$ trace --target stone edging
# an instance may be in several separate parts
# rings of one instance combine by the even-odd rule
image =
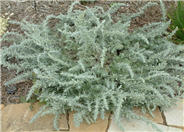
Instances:
[[[2,132],[36,132],[54,132],[53,123],[52,124],[53,119],[53,115],[47,115],[37,119],[33,124],[29,124],[29,121],[33,116],[39,109],[40,105],[37,103],[33,105],[33,110],[29,109],[30,104],[28,103],[24,103],[22,104],[11,104],[6,106],[5,108],[3,104],[0,105],[2,123]],[[173,108],[165,112],[163,112],[163,116],[158,108],[152,113],[157,117],[153,118],[148,114],[143,115],[138,109],[135,109],[135,112],[140,115],[142,115],[156,123],[157,126],[165,132],[184,132],[184,100],[181,101],[176,104],[178,105]],[[59,122],[60,131],[63,132],[121,132],[114,122],[111,118],[111,114],[106,114],[106,120],[98,119],[96,123],[89,125],[86,123],[82,123],[79,127],[75,127],[73,121],[73,113],[70,113],[68,117],[64,116],[66,115],[61,115]],[[125,127],[125,131],[123,132],[133,132],[131,131],[138,132],[155,132],[155,131],[152,127],[145,124],[144,122],[136,120],[126,121],[128,120],[123,120],[122,123]],[[165,118],[164,120],[162,116],[166,117]],[[113,115],[112,114],[112,118],[113,120]]]

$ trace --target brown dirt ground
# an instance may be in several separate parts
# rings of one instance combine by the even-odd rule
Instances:
[[[10,18],[10,20],[15,20],[20,21],[24,18],[28,18],[26,19],[31,22],[38,23],[42,21],[47,15],[52,14],[53,14],[57,15],[61,13],[65,13],[67,9],[71,2],[63,2],[54,0],[52,1],[37,1],[36,4],[33,0],[29,1],[24,0],[21,2],[9,1],[5,1],[1,0],[1,15],[4,15],[13,13],[13,14]],[[1,103],[5,104],[6,105],[12,103],[20,103],[20,97],[26,95],[30,88],[32,83],[29,81],[19,83],[14,85],[17,89],[17,91],[13,94],[9,94],[6,92],[6,88],[4,85],[5,82],[16,76],[16,72],[15,71],[11,71],[3,67],[1,67],[1,72],[2,70],[1,76],[2,80],[1,81]],[[149,10],[146,10],[145,14],[140,17],[138,17],[132,21],[131,29],[141,26],[150,22],[153,22],[160,21],[161,17],[160,5],[149,8]],[[122,3],[125,3],[129,5],[128,7],[122,7],[117,13],[117,14],[121,12],[135,12],[147,2],[135,1],[126,1]],[[112,2],[104,2],[96,1],[96,2],[84,4],[86,5],[92,7],[90,6],[98,5],[103,7],[106,9],[110,6]],[[168,9],[172,7],[175,3],[173,2],[165,2],[166,8]],[[15,30],[19,30],[19,28],[13,25],[9,25],[8,30],[8,31]],[[81,9],[85,8],[82,6],[78,6],[75,8]],[[5,43],[2,43],[2,46],[7,45],[9,45]]]

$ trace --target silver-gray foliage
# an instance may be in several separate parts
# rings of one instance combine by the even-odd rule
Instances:
[[[31,98],[32,94],[39,91],[38,98],[41,101],[46,103],[39,113],[34,117],[32,121],[38,117],[47,114],[55,114],[54,126],[57,130],[57,122],[59,114],[71,111],[75,111],[74,118],[76,125],[80,125],[81,122],[85,121],[89,123],[95,122],[98,117],[104,118],[106,112],[113,112],[115,121],[119,123],[122,118],[139,119],[143,120],[153,125],[150,121],[134,113],[133,108],[138,107],[151,114],[153,110],[157,107],[164,109],[172,105],[178,98],[183,97],[184,85],[184,46],[175,45],[168,40],[169,33],[167,31],[170,21],[155,22],[136,29],[132,32],[129,31],[130,24],[132,19],[142,14],[145,9],[154,4],[150,2],[141,9],[138,13],[126,15],[122,14],[118,16],[112,15],[122,6],[127,6],[123,4],[114,4],[106,11],[101,7],[86,8],[85,10],[77,10],[73,8],[75,4],[80,4],[75,2],[69,7],[67,14],[61,14],[57,16],[53,15],[47,16],[45,20],[40,24],[34,24],[26,21],[18,22],[10,22],[19,25],[24,33],[12,32],[7,32],[1,39],[1,41],[9,41],[14,43],[8,47],[2,47],[1,60],[1,64],[8,68],[17,70],[17,77],[6,83],[8,85],[25,78],[35,80],[33,85],[27,97],[27,101]],[[55,19],[55,25],[49,24]],[[16,58],[16,63],[12,59]]]

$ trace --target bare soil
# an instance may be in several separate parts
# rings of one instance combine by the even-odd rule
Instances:
[[[55,1],[57,0],[49,1],[32,1],[34,0],[29,1],[23,0],[19,2],[11,1],[3,1],[1,0],[1,15],[4,15],[13,13],[14,14],[10,17],[10,21],[11,20],[21,21],[22,19],[26,19],[31,22],[35,23],[39,23],[48,15],[52,14],[57,15],[61,13],[66,13],[68,7],[71,3],[72,2]],[[1,103],[5,104],[5,105],[13,103],[20,103],[20,97],[26,96],[32,84],[31,81],[28,81],[15,84],[16,89],[14,93],[8,93],[7,90],[8,88],[4,86],[5,82],[11,79],[16,76],[16,71],[11,71],[4,67],[1,67]],[[161,20],[162,13],[161,15],[161,13],[159,3],[158,5],[150,8],[140,17],[135,18],[132,22],[131,26],[132,31],[133,29],[151,22],[156,22]],[[144,1],[145,2],[137,1],[123,1],[129,6],[120,8],[116,15],[119,13],[137,12],[139,8],[146,4],[148,2]],[[95,2],[89,3],[85,3],[85,5],[90,7],[92,6],[96,6],[96,5],[104,7],[106,9],[114,3],[115,2],[103,2],[97,1]],[[168,10],[176,3],[172,2],[168,2],[170,1],[166,2],[165,1],[165,5]],[[14,25],[9,25],[8,30],[8,31],[15,30],[19,30],[19,27],[18,27]],[[84,6],[76,6],[76,8],[80,9],[84,9]],[[4,43],[0,44],[3,46],[10,44]]]

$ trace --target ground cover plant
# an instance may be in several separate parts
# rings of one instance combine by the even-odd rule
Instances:
[[[157,106],[163,110],[174,104],[177,99],[183,97],[184,85],[184,46],[174,44],[168,40],[174,33],[168,33],[167,30],[171,22],[166,20],[164,5],[161,2],[161,7],[163,11],[163,21],[148,24],[133,31],[129,31],[131,20],[143,14],[145,10],[157,3],[149,3],[142,7],[138,13],[114,15],[119,7],[127,5],[114,3],[106,12],[102,7],[97,6],[92,8],[87,7],[83,10],[76,10],[72,8],[79,2],[74,2],[70,7],[66,14],[61,14],[57,16],[53,15],[48,16],[42,23],[38,24],[29,23],[25,20],[21,22],[12,21],[11,24],[17,24],[23,29],[19,32],[6,32],[0,41],[14,43],[8,47],[2,47],[1,58],[1,64],[8,68],[17,70],[17,76],[6,83],[7,86],[23,79],[28,79],[33,81],[33,85],[27,96],[27,101],[31,99],[32,95],[35,95],[39,101],[45,104],[40,111],[35,116],[32,121],[41,116],[48,114],[55,114],[54,127],[58,130],[57,123],[60,114],[75,111],[74,120],[77,126],[84,121],[90,123],[94,122],[100,116],[103,120],[106,112],[113,112],[115,121],[121,128],[121,121],[123,118],[143,120],[153,126],[152,122],[142,117],[135,114],[133,110],[136,106],[144,112],[149,112],[151,115]]]

